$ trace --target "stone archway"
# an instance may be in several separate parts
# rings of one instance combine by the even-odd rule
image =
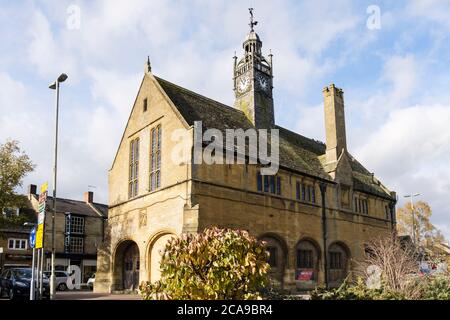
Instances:
[[[139,285],[139,281],[140,259],[139,249],[135,241],[129,240],[125,240],[120,242],[115,250],[114,259],[113,290],[124,291],[134,291],[138,289]]]
[[[163,251],[164,253],[165,246],[169,240],[176,236],[171,233],[160,233],[154,237],[150,244],[148,258],[149,256],[149,279],[152,283],[159,280],[161,275],[160,266],[162,255]]]
[[[260,240],[265,242],[266,249],[269,254],[268,262],[270,266],[269,274],[271,279],[276,288],[284,289],[284,279],[285,271],[287,264],[287,256],[288,252],[286,243],[281,237],[275,234],[271,233],[267,233],[258,238]]]
[[[347,276],[349,271],[350,251],[348,247],[344,243],[340,242],[333,242],[329,247],[327,251],[328,255],[327,261],[328,267],[328,279],[330,287],[336,287],[340,286]]]
[[[304,238],[298,242],[295,248],[296,255],[296,259],[295,263],[296,267],[295,277],[296,283],[296,287],[301,290],[307,289],[311,289],[315,288],[318,283],[319,272],[320,268],[320,261],[321,253],[320,248],[316,241],[312,239],[308,238]]]

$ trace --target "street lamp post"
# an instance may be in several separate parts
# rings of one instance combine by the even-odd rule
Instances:
[[[69,77],[63,73],[57,79],[54,83],[49,86],[50,89],[56,90],[56,98],[55,121],[55,139],[54,152],[53,185],[53,199],[52,222],[52,231],[51,266],[50,289],[50,299],[54,300],[56,291],[55,284],[55,226],[56,204],[57,176],[57,162],[58,140],[58,127],[59,105],[59,84],[65,81]]]
[[[420,195],[420,193],[416,193],[416,194],[405,195],[404,197],[406,198],[410,198],[411,207],[412,213],[412,232],[413,242],[414,246],[416,246],[416,242],[415,227],[415,218],[414,205],[413,201],[414,197],[416,197]]]

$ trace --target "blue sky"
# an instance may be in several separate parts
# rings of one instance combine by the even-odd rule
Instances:
[[[450,133],[448,121],[450,117],[450,18],[450,2],[442,0],[390,1],[287,1],[143,1],[2,1],[0,7],[0,142],[12,138],[20,140],[23,147],[38,166],[25,180],[24,185],[51,180],[54,94],[47,86],[60,72],[66,72],[70,78],[62,86],[61,106],[59,196],[78,198],[92,185],[97,201],[107,201],[107,174],[141,80],[146,56],[150,55],[154,73],[173,82],[230,105],[233,101],[232,82],[232,58],[236,50],[239,57],[242,53],[242,43],[248,30],[248,6],[255,7],[256,29],[262,40],[265,54],[271,49],[274,56],[274,93],[277,124],[313,138],[324,140],[322,89],[331,82],[344,89],[349,151],[388,186],[399,193],[399,205],[403,204],[403,195],[418,191],[433,208],[433,221],[450,239],[450,211],[447,201],[450,190]],[[366,23],[371,14],[366,11],[370,5],[378,6],[381,14],[380,29],[369,30]]]

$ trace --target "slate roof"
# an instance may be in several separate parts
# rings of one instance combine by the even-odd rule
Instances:
[[[252,123],[248,119],[241,111],[193,92],[157,77],[155,77],[165,92],[169,97],[189,125],[194,125],[194,121],[202,120],[204,128],[230,129],[241,128],[245,130],[254,127]]]
[[[99,217],[100,212],[101,216],[107,218],[108,214],[108,206],[104,204],[94,203],[90,204],[97,209],[99,213],[90,206],[90,205],[83,201],[79,200],[75,200],[60,198],[56,198],[57,200],[56,206],[57,212],[62,212],[64,213],[69,212],[75,214],[84,216]],[[49,196],[46,202],[46,206],[47,210],[51,210],[53,207],[53,197]]]
[[[167,81],[159,77],[155,77],[158,82],[169,98],[189,125],[194,125],[194,121],[202,121],[204,129],[209,128],[215,128],[220,130],[241,128],[245,130],[254,127],[242,111],[213,100]],[[320,161],[326,150],[326,145],[322,142],[308,138],[279,126],[274,127],[279,130],[280,136],[280,166],[302,173],[331,181],[333,180],[326,171],[322,162]],[[360,191],[370,193],[382,197],[392,199],[391,195],[387,189],[373,177],[371,173],[360,164],[357,160],[350,156],[350,161],[353,172],[354,189]]]
[[[25,234],[29,234],[31,230],[31,227],[17,226],[6,226],[0,228],[0,234],[3,233],[3,234],[10,233]]]

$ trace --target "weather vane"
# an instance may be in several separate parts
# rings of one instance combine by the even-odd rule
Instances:
[[[256,21],[254,21],[253,10],[254,10],[253,8],[249,8],[250,16],[250,23],[249,25],[252,33],[254,30],[254,26],[255,26],[259,23]]]

